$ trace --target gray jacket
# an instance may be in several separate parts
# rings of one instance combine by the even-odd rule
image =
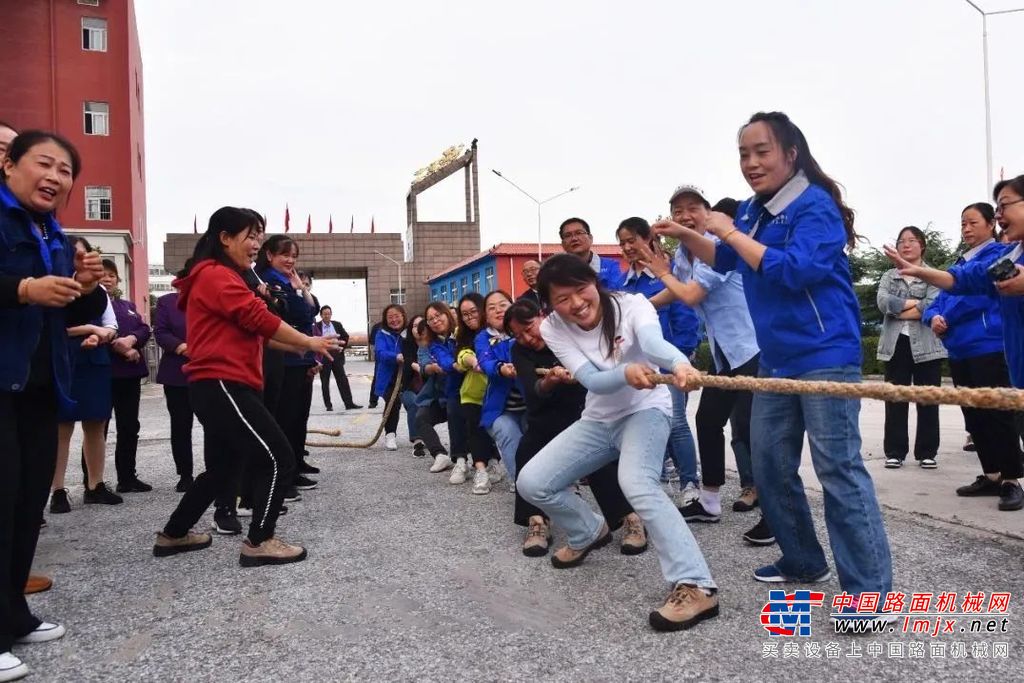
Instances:
[[[884,315],[881,334],[878,345],[877,359],[888,362],[892,357],[904,322],[908,323],[910,344],[914,362],[919,363],[948,357],[947,351],[929,326],[922,324],[920,320],[901,320],[897,316],[901,314],[907,298],[917,299],[916,308],[922,313],[931,305],[940,292],[938,288],[919,280],[909,282],[894,268],[883,274],[878,287],[877,298],[877,306]]]

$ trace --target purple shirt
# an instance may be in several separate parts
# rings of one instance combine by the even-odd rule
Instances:
[[[176,349],[186,341],[186,319],[184,311],[178,309],[179,293],[173,292],[163,296],[158,299],[154,316],[154,325],[153,330],[156,342],[162,349],[162,356],[156,378],[156,382],[169,386],[187,387],[188,382],[182,367],[188,360],[187,356],[177,354]]]
[[[112,303],[118,326],[118,338],[134,335],[137,339],[133,347],[139,354],[139,360],[130,362],[112,350],[111,354],[112,378],[140,378],[148,376],[148,367],[145,359],[144,348],[151,335],[151,330],[138,313],[134,304],[126,299],[111,298]]]

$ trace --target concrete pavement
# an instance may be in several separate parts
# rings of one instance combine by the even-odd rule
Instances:
[[[55,589],[30,599],[39,616],[64,622],[69,635],[56,643],[16,648],[40,681],[459,680],[823,680],[961,680],[1013,675],[1020,668],[1024,637],[1019,619],[1024,579],[1024,513],[996,512],[994,499],[959,500],[952,491],[979,473],[975,454],[962,453],[962,418],[956,408],[942,408],[943,439],[938,471],[881,468],[882,404],[866,401],[862,410],[864,453],[882,501],[894,556],[895,590],[907,592],[1011,592],[1008,632],[991,634],[840,636],[831,633],[824,608],[814,611],[810,638],[769,638],[759,619],[769,588],[750,579],[751,569],[776,559],[776,548],[747,548],[738,536],[756,521],[756,513],[726,513],[720,524],[693,527],[721,590],[722,616],[683,634],[656,634],[645,625],[648,610],[660,605],[666,593],[654,552],[631,558],[618,554],[616,544],[593,554],[581,568],[560,571],[520,554],[521,530],[511,524],[512,495],[502,486],[482,497],[427,471],[428,459],[412,458],[400,426],[401,451],[315,449],[312,460],[322,468],[320,488],[305,495],[278,524],[281,536],[308,546],[309,560],[289,567],[242,570],[237,563],[239,538],[217,537],[209,550],[158,560],[151,555],[153,532],[160,528],[177,500],[167,418],[160,387],[144,387],[139,475],[157,488],[152,494],[129,494],[121,507],[81,506],[81,488],[72,488],[72,514],[48,515],[36,567],[54,577]],[[316,386],[311,425],[342,428],[345,441],[365,438],[378,426],[379,411],[325,412]],[[349,362],[357,402],[366,404],[368,363]],[[805,459],[805,477],[823,544],[826,540],[816,480]],[[722,492],[727,505],[739,493],[733,477]],[[201,469],[201,427],[195,429],[197,472]],[[840,590],[834,579],[820,586],[828,599]],[[107,467],[113,479],[113,433]],[[1004,642],[1008,657],[995,659]]]

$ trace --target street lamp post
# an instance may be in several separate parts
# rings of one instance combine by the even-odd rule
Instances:
[[[537,205],[538,261],[542,260],[542,237],[541,214],[541,207],[545,204],[564,195],[580,189],[579,185],[568,189],[543,200],[539,200],[495,169],[491,169],[493,173],[507,182],[533,201]]]
[[[400,303],[404,306],[405,300],[405,294],[402,282],[402,263],[394,259],[389,256],[378,251],[375,251],[374,253],[390,261],[396,265],[398,269],[398,286]]]
[[[988,47],[987,20],[989,16],[1024,12],[1024,7],[987,12],[982,9],[972,0],[963,0],[981,15],[983,26],[983,64],[986,150],[987,191],[991,191],[993,184],[992,172],[993,168],[990,97]]]

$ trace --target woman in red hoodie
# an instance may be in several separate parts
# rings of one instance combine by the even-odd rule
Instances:
[[[242,461],[247,461],[253,487],[254,507],[247,538],[243,543],[239,562],[244,567],[302,561],[306,556],[306,549],[276,539],[274,532],[284,493],[295,466],[295,456],[285,436],[262,402],[263,375],[262,370],[263,339],[269,339],[292,351],[325,354],[341,350],[336,339],[303,335],[274,315],[243,281],[242,272],[250,268],[259,247],[259,226],[251,211],[225,206],[212,214],[207,231],[197,243],[190,272],[173,284],[180,292],[179,307],[185,311],[189,360],[183,368],[188,378],[191,403],[207,437],[207,467],[183,496],[162,532],[158,532],[153,554],[159,557],[208,547],[212,541],[210,534],[190,532]]]

